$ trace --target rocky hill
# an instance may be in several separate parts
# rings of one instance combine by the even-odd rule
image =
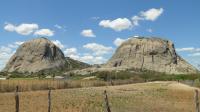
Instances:
[[[134,37],[129,39],[123,43],[118,47],[116,51],[112,57],[103,67],[106,68],[113,68],[117,69],[126,68],[130,68],[144,70],[149,70],[159,72],[163,72],[173,74],[181,74],[196,73],[199,71],[198,70],[188,63],[176,53],[174,45],[171,41],[158,38],[148,38],[140,37],[136,38]]]
[[[66,57],[66,60],[69,66],[69,68],[68,66],[69,70],[78,69],[82,69],[87,68],[92,66],[88,64],[77,60],[75,60],[69,57]]]
[[[5,72],[18,72],[22,73],[27,72],[33,72],[33,73],[45,70],[54,70],[61,71],[73,69],[80,68],[88,67],[89,65],[80,62],[69,58],[65,58],[65,57],[62,51],[54,44],[49,40],[45,38],[37,38],[32,40],[31,40],[24,43],[18,48],[16,52],[10,59],[6,66],[3,70]]]

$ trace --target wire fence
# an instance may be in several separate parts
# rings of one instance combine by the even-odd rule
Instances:
[[[114,107],[113,102],[114,98],[112,97],[118,97],[118,98],[114,100],[118,100],[120,103],[120,99],[122,99],[118,96],[111,96],[113,95],[109,92],[108,94],[107,90],[101,90],[101,93],[99,94],[94,94],[101,98],[100,104],[100,108],[99,106],[98,109],[95,110],[96,107],[88,107],[89,109],[94,108],[94,110],[92,110],[95,112],[99,109],[101,108],[102,109],[98,111],[100,112],[104,111],[105,112],[114,112],[116,111],[116,107],[115,106],[115,109],[111,107]],[[47,99],[42,102],[47,104],[42,104],[47,106],[42,106],[39,108],[45,108],[41,110],[44,110],[48,112],[52,112],[55,111],[52,106],[54,106],[54,105],[53,100],[57,100],[55,102],[59,99],[55,99],[55,96],[51,94],[57,94],[55,93],[57,92],[50,89],[48,91],[44,91],[46,92],[46,95]],[[14,94],[15,97],[13,98],[15,101],[15,112],[19,112],[25,108],[26,108],[28,107],[24,107],[23,108],[24,104],[22,105],[20,104],[24,101],[23,97],[24,98],[22,94],[27,93],[25,92],[19,92],[19,88],[17,85],[15,93]],[[193,103],[190,104],[195,106],[190,106],[195,108],[191,109],[192,110],[196,112],[200,112],[199,105],[199,90],[195,89],[193,95],[194,95],[193,99]],[[68,112],[92,112],[91,110],[87,110],[86,108],[87,108],[86,106],[83,110],[83,108],[80,108],[76,110],[71,110]],[[124,112],[128,111],[129,112],[130,110],[130,108],[127,108],[127,109],[123,107],[123,108],[119,106],[120,107],[117,107],[119,110],[118,112],[125,110],[124,111]],[[66,98],[61,99],[64,100],[66,104],[67,103],[74,102]],[[139,107],[147,108],[147,109],[151,107],[146,107],[146,105],[144,104],[140,104],[143,106]],[[124,90],[129,92],[134,94],[134,90]],[[134,97],[131,99],[125,99],[127,100],[135,102],[134,99],[135,101]],[[92,100],[93,98],[95,99],[91,101],[95,101],[96,100],[94,96],[89,96]],[[136,110],[132,110],[130,111],[135,112],[139,110],[137,109]],[[34,105],[29,104],[29,107],[34,106]],[[34,111],[37,111],[37,108],[34,108]],[[140,99],[142,100],[148,100],[148,98],[146,99]],[[75,97],[72,95],[68,97]],[[76,105],[72,103],[71,105]],[[77,108],[79,106],[81,105],[77,105]],[[31,101],[31,96],[29,96],[30,98]],[[0,107],[0,112],[1,112],[1,108]],[[156,110],[159,111],[163,111],[161,110]],[[64,94],[65,94],[64,90],[63,93]],[[92,102],[90,103],[94,103],[96,102]],[[154,105],[155,107],[158,105]],[[59,106],[62,107],[62,105]],[[181,99],[176,99],[179,100]],[[111,104],[110,102],[111,99]],[[114,105],[117,106],[116,104]],[[97,106],[99,105],[94,105]],[[167,107],[170,108],[172,107]],[[74,94],[76,94],[75,92]],[[28,98],[27,100],[29,100]],[[88,98],[87,100],[89,100]],[[76,102],[78,102],[77,100]],[[149,101],[145,101],[147,102]],[[124,103],[126,103],[125,101]],[[58,106],[57,108],[59,108]],[[67,108],[66,106],[65,108]],[[29,109],[25,109],[27,110]],[[155,100],[156,102],[156,99]],[[134,105],[133,106],[134,108]],[[9,109],[9,106],[8,107]]]

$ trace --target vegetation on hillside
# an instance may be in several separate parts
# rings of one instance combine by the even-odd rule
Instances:
[[[145,81],[170,81],[187,80],[191,80],[200,79],[200,74],[172,74],[160,73],[151,71],[137,72],[136,72],[129,70],[125,71],[116,71],[118,72],[114,71],[110,72],[105,71],[93,73],[92,75],[96,75],[99,78],[105,81],[112,80],[121,79],[125,79],[123,80],[128,79],[134,78],[136,77]]]
[[[69,66],[70,64],[69,68],[70,70],[77,69],[81,69],[90,67],[92,66],[88,64],[77,60],[71,59],[73,58],[66,57],[66,60],[68,64]]]

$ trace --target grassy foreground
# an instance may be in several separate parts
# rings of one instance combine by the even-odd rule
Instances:
[[[112,112],[195,112],[194,97],[194,89],[196,88],[191,87],[175,82],[150,82],[148,83],[143,83],[124,85],[118,86],[96,87],[81,88],[61,90],[52,90],[52,112],[105,112],[104,100],[103,91],[107,89],[109,101],[111,108]],[[36,91],[34,92],[24,92],[20,93],[20,112],[47,112],[47,91]],[[0,112],[14,112],[15,108],[14,93],[0,93]]]

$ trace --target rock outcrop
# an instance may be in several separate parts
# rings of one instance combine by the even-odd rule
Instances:
[[[63,72],[71,70],[81,69],[85,68],[90,67],[90,65],[64,56],[64,55],[60,48],[59,48],[49,40],[46,38],[37,38],[32,40],[31,40],[24,43],[18,48],[16,52],[10,59],[6,66],[2,71],[5,72],[15,72],[24,73],[26,72],[33,73],[41,71],[49,71],[53,72],[54,71],[60,72],[64,71]]]
[[[88,64],[77,60],[75,60],[69,57],[66,57],[66,60],[68,65],[67,69],[68,67],[68,70],[81,69],[87,68],[92,66]]]
[[[37,72],[42,70],[53,69],[64,69],[66,65],[66,61],[63,53],[60,49],[49,40],[45,38],[37,38],[32,40],[31,40],[24,43],[18,48],[16,52],[10,59],[3,71],[10,72],[23,72],[21,73],[28,72]]]
[[[183,74],[196,73],[199,71],[198,70],[188,63],[176,53],[174,46],[174,45],[171,41],[158,38],[149,38],[139,37],[137,38],[133,37],[121,44],[112,57],[103,67],[106,68],[116,68],[114,69],[121,68],[127,68],[132,69],[130,68],[144,70],[149,70],[159,72],[163,72],[171,74]]]

